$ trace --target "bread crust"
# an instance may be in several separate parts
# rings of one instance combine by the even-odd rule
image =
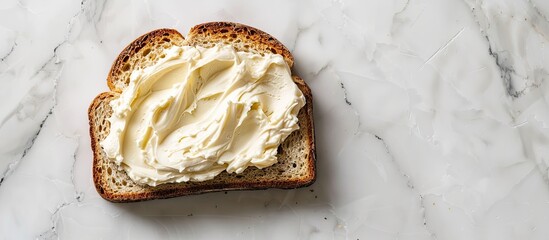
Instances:
[[[112,202],[131,202],[165,198],[219,191],[240,190],[255,190],[271,188],[289,189],[308,186],[316,180],[316,158],[314,136],[313,113],[313,100],[311,90],[301,78],[293,76],[294,81],[305,96],[306,104],[300,111],[298,115],[300,129],[294,133],[306,141],[303,159],[306,169],[305,174],[291,178],[267,179],[259,177],[247,177],[246,173],[251,172],[257,175],[262,170],[256,169],[246,170],[242,175],[222,173],[223,182],[217,177],[209,181],[164,184],[154,187],[141,185],[136,187],[140,190],[123,192],[114,190],[111,186],[112,175],[106,173],[106,169],[122,174],[127,178],[125,171],[121,169],[112,169],[112,163],[105,155],[99,143],[102,139],[101,135],[106,136],[109,130],[109,124],[107,120],[110,109],[109,102],[117,97],[127,84],[126,80],[120,78],[117,74],[127,61],[134,55],[139,54],[142,49],[150,43],[145,42],[167,35],[176,38],[169,42],[177,45],[182,44],[204,46],[201,41],[207,36],[211,37],[210,43],[221,42],[227,38],[221,38],[219,34],[233,34],[221,30],[231,28],[238,34],[237,38],[252,47],[254,51],[263,52],[267,49],[272,48],[293,64],[293,58],[287,49],[279,42],[268,34],[254,28],[240,24],[215,22],[198,25],[191,29],[186,41],[178,31],[171,29],[161,29],[150,32],[139,37],[125,48],[114,62],[107,78],[107,83],[111,91],[99,94],[93,101],[88,110],[90,129],[91,145],[94,156],[93,165],[93,179],[97,192],[105,199]],[[250,31],[254,31],[257,33],[247,38]],[[278,151],[285,151],[282,147]]]
[[[125,65],[131,60],[132,56],[138,55],[151,46],[151,43],[165,40],[162,39],[167,39],[171,42],[175,42],[175,43],[184,41],[184,37],[176,29],[157,29],[142,35],[126,46],[118,56],[112,65],[107,78],[107,85],[111,91],[120,93],[128,84],[129,78],[122,79],[121,72],[130,71],[133,69],[126,69],[130,65]]]
[[[294,59],[289,50],[279,41],[268,33],[253,27],[238,23],[228,22],[209,22],[207,23],[200,24],[191,28],[187,36],[187,44],[195,46],[198,45],[204,45],[204,42],[221,42],[232,45],[239,51],[248,51],[261,54],[268,52],[282,55],[290,67],[293,67]]]

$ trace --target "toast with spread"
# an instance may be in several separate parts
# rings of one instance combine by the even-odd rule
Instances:
[[[130,202],[173,197],[210,192],[236,190],[255,190],[271,188],[289,189],[307,186],[313,183],[316,177],[315,162],[315,149],[312,100],[311,90],[303,80],[293,74],[292,79],[304,96],[305,104],[297,114],[298,129],[290,133],[278,147],[276,156],[277,162],[270,166],[262,168],[248,167],[240,173],[230,173],[223,171],[211,179],[203,181],[193,181],[166,183],[154,186],[137,183],[130,178],[125,170],[113,159],[108,157],[100,143],[110,134],[111,126],[109,119],[113,113],[111,102],[119,97],[124,90],[128,88],[132,72],[152,66],[163,58],[165,49],[175,46],[189,46],[207,48],[220,44],[231,45],[236,51],[257,54],[280,54],[290,69],[294,63],[293,57],[287,48],[272,36],[258,29],[238,23],[222,22],[212,22],[198,25],[192,28],[185,39],[178,31],[171,29],[158,29],[141,36],[128,45],[115,60],[107,77],[107,84],[110,91],[99,94],[93,101],[88,110],[90,129],[91,145],[93,153],[93,180],[98,193],[105,199],[112,202]]]

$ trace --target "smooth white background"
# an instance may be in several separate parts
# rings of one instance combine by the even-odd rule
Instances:
[[[549,81],[549,2],[544,0],[412,0],[328,1],[73,1],[5,0],[0,5],[0,239],[374,239],[546,239],[549,234],[549,129]],[[191,26],[208,21],[236,21],[260,28],[276,37],[292,51],[295,57],[294,72],[304,78],[313,90],[317,144],[318,180],[313,186],[302,189],[220,193],[128,204],[113,204],[105,201],[95,192],[91,175],[92,156],[88,131],[87,107],[96,95],[107,90],[105,79],[112,62],[124,46],[140,35],[157,28],[175,28],[185,34]]]

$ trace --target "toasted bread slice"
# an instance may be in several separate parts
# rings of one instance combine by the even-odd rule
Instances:
[[[182,46],[187,45],[208,47],[221,42],[233,45],[239,51],[244,51],[262,54],[269,52],[281,54],[291,67],[293,63],[293,58],[290,52],[277,40],[263,31],[242,24],[223,22],[214,22],[199,25],[191,28],[186,40],[178,31],[171,29],[161,29],[150,32],[138,38],[125,48],[114,62],[107,78],[107,83],[111,91],[99,94],[93,101],[88,110],[90,129],[91,144],[94,155],[93,166],[93,177],[96,189],[104,199],[114,202],[128,202],[175,197],[179,196],[219,191],[238,190],[252,190],[272,188],[288,189],[307,186],[314,182],[316,175],[312,96],[311,91],[304,81],[295,75],[294,81],[305,96],[306,104],[300,111],[298,115],[299,130],[294,131],[278,148],[278,163],[263,169],[250,167],[240,174],[230,174],[224,171],[211,180],[200,182],[193,182],[162,184],[154,187],[135,183],[127,176],[126,172],[113,161],[107,157],[99,143],[109,134],[110,126],[108,119],[112,112],[109,102],[117,98],[128,84],[131,72],[135,69],[141,69],[154,64],[159,59],[163,57],[162,51],[174,45]]]

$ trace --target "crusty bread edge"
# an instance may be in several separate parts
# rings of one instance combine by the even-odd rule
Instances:
[[[200,45],[205,38],[209,41],[222,42],[232,44],[240,51],[252,50],[256,50],[257,53],[268,52],[282,55],[290,68],[293,67],[294,61],[293,55],[291,53],[281,42],[269,34],[261,30],[244,24],[231,22],[207,22],[195,26],[191,28],[187,36],[187,43],[190,45]],[[232,39],[245,44],[234,44],[236,42],[227,42]],[[249,49],[239,48],[241,45],[249,45]],[[258,42],[262,46],[256,46]]]
[[[107,78],[107,84],[110,90],[114,92],[122,92],[122,89],[117,88],[115,84],[116,80],[116,70],[122,68],[131,55],[137,52],[146,46],[148,40],[157,37],[164,35],[165,33],[178,35],[184,39],[180,32],[174,29],[161,28],[151,31],[140,36],[133,41],[124,48],[117,57],[113,63],[109,71]]]
[[[112,92],[105,92],[98,95],[93,101],[88,110],[90,129],[91,145],[94,156],[93,165],[93,178],[95,187],[100,196],[109,201],[114,202],[131,202],[165,198],[219,191],[240,190],[257,190],[271,188],[289,189],[308,186],[314,183],[316,179],[316,152],[314,133],[312,94],[310,89],[307,85],[301,78],[294,76],[294,80],[306,98],[306,105],[301,109],[306,111],[308,131],[311,137],[308,138],[310,147],[307,162],[310,167],[310,171],[305,178],[297,180],[265,181],[246,184],[233,183],[225,184],[213,184],[206,187],[202,186],[195,187],[179,188],[174,184],[168,184],[154,191],[139,193],[114,193],[108,191],[108,186],[102,186],[101,173],[96,171],[100,156],[101,147],[99,145],[98,137],[94,131],[94,124],[93,117],[95,114],[95,109],[101,101],[114,96],[115,92],[121,92],[123,89],[117,89],[113,82],[113,72],[117,68],[124,62],[122,58],[131,54],[130,50],[140,48],[145,40],[152,34],[162,34],[166,32],[176,33],[182,37],[180,33],[172,29],[159,29],[140,36],[125,48],[114,62],[107,78],[107,82]],[[247,31],[254,30],[258,32],[261,39],[267,40],[268,43],[277,48],[289,64],[293,64],[293,58],[289,51],[278,41],[263,31],[245,25],[235,24],[240,28],[245,28]],[[189,34],[203,25],[219,27],[235,23],[205,23],[192,28]]]
[[[101,167],[99,165],[100,151],[102,151],[101,146],[99,146],[99,138],[94,130],[95,128],[95,122],[93,117],[95,116],[95,111],[100,103],[106,99],[111,97],[114,95],[113,92],[104,92],[97,95],[89,106],[88,111],[89,127],[90,125],[89,131],[91,142],[91,146],[93,154],[92,169],[92,175],[95,188],[99,195],[108,201],[110,199],[109,194],[105,192],[106,187],[102,185],[101,177],[102,177],[101,173],[96,170]]]

